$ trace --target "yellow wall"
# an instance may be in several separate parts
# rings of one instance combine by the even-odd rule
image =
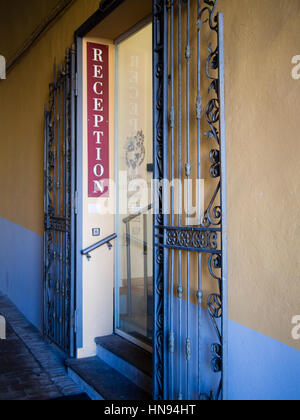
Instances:
[[[300,19],[300,0],[221,0],[219,7],[225,14],[225,36],[228,178],[229,294],[231,319],[300,350],[300,343],[291,339],[291,318],[299,313],[300,291],[300,259],[299,255],[300,241],[300,175],[299,111],[300,83],[291,78],[291,58],[299,53],[300,37],[299,23]]]

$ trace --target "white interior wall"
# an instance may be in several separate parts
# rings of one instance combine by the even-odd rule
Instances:
[[[85,257],[83,263],[83,346],[78,352],[78,358],[94,356],[96,352],[96,346],[94,341],[96,337],[109,335],[113,333],[114,306],[115,242],[110,252],[107,246],[102,247],[92,253],[92,258],[89,262]],[[110,154],[110,178],[114,180],[115,168],[114,105],[115,59],[115,49],[112,41],[96,38],[83,38],[83,153],[82,157],[83,173],[83,249],[102,239],[115,233],[115,214],[108,214],[104,216],[101,214],[103,207],[108,206],[115,209],[115,195],[113,190],[111,189],[109,198],[88,198],[88,149],[87,126],[87,42],[92,42],[104,45],[109,45],[109,132]],[[92,228],[101,228],[101,237],[93,237]]]

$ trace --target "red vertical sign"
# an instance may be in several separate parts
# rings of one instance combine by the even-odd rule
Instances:
[[[88,197],[109,197],[109,46],[92,43],[87,43],[87,99],[88,121]]]

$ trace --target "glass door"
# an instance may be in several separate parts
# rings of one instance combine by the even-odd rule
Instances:
[[[115,325],[117,333],[145,348],[151,349],[152,344],[153,322],[153,275],[152,271],[153,261],[153,227],[151,183],[153,176],[153,148],[152,107],[153,103],[152,94],[152,24],[149,24],[116,44],[116,127],[117,149],[116,153],[117,163],[118,201],[117,222],[118,242],[116,267],[116,314]]]

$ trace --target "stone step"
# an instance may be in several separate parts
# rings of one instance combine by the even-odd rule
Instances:
[[[103,361],[123,375],[144,391],[151,395],[152,393],[152,355],[146,351],[124,339],[116,335],[112,335],[104,337],[96,338],[95,340],[97,347],[97,356]]]
[[[69,377],[93,400],[111,400],[115,401],[130,400],[151,400],[151,394],[147,393],[123,375],[101,360],[97,357],[91,357],[93,358],[79,359],[71,359],[66,361]]]

